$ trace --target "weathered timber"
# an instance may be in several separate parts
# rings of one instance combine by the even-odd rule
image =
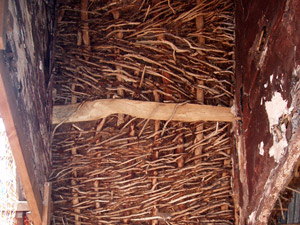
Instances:
[[[237,129],[236,133],[238,157],[238,185],[235,189],[239,195],[239,210],[240,220],[239,224],[260,225],[269,224],[268,220],[272,209],[285,186],[299,157],[299,100],[300,54],[298,50],[300,46],[299,32],[300,28],[300,17],[299,13],[300,7],[300,2],[296,0],[276,2],[269,0],[263,2],[256,0],[251,2],[243,1],[236,1],[236,99],[238,115],[242,116],[243,123],[237,123]],[[274,120],[279,123],[273,126],[270,121],[271,111],[267,109],[267,105],[273,103],[278,109],[283,102],[291,113],[281,110],[277,112],[282,117]],[[274,148],[278,145],[277,134],[271,130],[280,124],[280,129],[279,133],[289,146],[280,146],[276,148],[277,156],[273,155]],[[274,102],[274,96],[279,96],[280,102]],[[283,122],[285,117],[289,118],[286,123]]]
[[[10,145],[14,158],[18,174],[20,178],[23,190],[26,196],[29,207],[33,216],[33,221],[35,225],[40,225],[42,221],[42,200],[34,173],[34,170],[31,158],[30,157],[30,152],[31,148],[29,142],[27,141],[23,131],[21,115],[18,109],[17,103],[8,75],[6,68],[3,64],[3,59],[1,54],[0,57],[0,96],[1,94],[0,103],[0,112],[5,124],[7,134]]]
[[[5,43],[6,49],[0,53],[4,57],[0,59],[7,70],[5,76],[9,82],[9,86],[5,86],[13,95],[16,113],[20,116],[20,123],[16,123],[21,131],[16,135],[23,135],[26,141],[24,145],[28,148],[28,161],[34,169],[30,175],[35,177],[38,187],[37,193],[43,193],[43,186],[47,179],[51,165],[50,138],[50,114],[51,108],[48,104],[51,96],[47,89],[48,84],[49,74],[48,54],[50,49],[50,44],[51,14],[52,3],[47,3],[44,1],[39,1],[34,4],[24,0],[18,1],[5,1],[7,5],[6,15],[5,19],[6,27],[5,33],[6,37]]]
[[[77,104],[54,106],[53,109],[52,124],[57,124],[63,122],[67,123],[74,122],[92,121],[107,117],[113,114],[124,114],[140,118],[166,121],[170,120],[175,121],[189,122],[204,121],[217,121],[230,122],[234,121],[234,117],[228,107],[211,106],[205,105],[189,104],[163,103],[139,101],[124,99],[102,99],[100,100],[88,101],[82,104]]]

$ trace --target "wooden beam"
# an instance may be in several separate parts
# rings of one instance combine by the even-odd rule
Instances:
[[[52,123],[57,124],[64,122],[68,123],[73,122],[80,122],[97,120],[113,114],[124,114],[139,118],[168,121],[168,120],[185,122],[208,121],[217,121],[232,122],[234,121],[234,117],[229,107],[210,106],[206,105],[174,103],[165,103],[141,101],[122,99],[102,99],[100,100],[89,101],[82,104],[76,104],[56,106],[53,107]]]
[[[6,18],[7,4],[7,0],[0,0],[0,50],[4,50],[5,49],[6,35]]]
[[[17,204],[16,208],[13,207],[13,205],[4,206],[2,205],[1,204],[0,211],[4,212],[2,211],[10,211],[23,212],[30,211],[27,201],[18,201]]]
[[[18,201],[17,206],[16,212],[17,211],[22,211],[23,212],[30,211],[27,201]]]
[[[43,210],[42,225],[50,225],[51,209],[51,192],[52,186],[50,182],[46,182],[44,185],[44,195],[43,206]]]
[[[3,119],[5,126],[8,138],[12,152],[15,161],[18,174],[30,209],[32,214],[34,225],[40,225],[42,221],[42,200],[40,192],[35,178],[30,149],[32,148],[27,135],[23,130],[22,124],[23,124],[21,113],[18,109],[17,102],[11,81],[9,75],[8,71],[3,63],[3,57],[0,51],[0,113]]]

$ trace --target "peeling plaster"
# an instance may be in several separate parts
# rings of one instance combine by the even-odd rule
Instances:
[[[263,140],[258,146],[259,150],[259,154],[263,156],[264,154],[264,145]]]
[[[283,99],[280,93],[279,92],[275,92],[272,97],[271,101],[266,101],[265,104],[266,111],[269,119],[269,130],[270,132],[273,136],[273,145],[269,150],[269,155],[270,157],[274,157],[275,162],[279,162],[281,158],[285,151],[285,149],[288,145],[285,133],[286,129],[284,125],[278,128],[279,121],[280,117],[291,112],[292,108],[288,109],[287,106],[287,101]],[[280,137],[278,137],[278,129],[280,133],[281,131]],[[269,79],[273,79],[273,75],[272,74],[272,78]]]
[[[287,107],[287,100],[283,100],[281,93],[277,92],[274,92],[271,101],[266,101],[265,104],[266,111],[268,115],[269,121],[269,129],[271,133],[272,131],[273,126],[278,124],[279,120],[280,117],[284,114],[286,114],[290,112],[290,111]]]
[[[270,83],[272,84],[273,79],[273,75],[274,74],[270,75]]]
[[[297,65],[294,69],[292,75],[296,77],[300,74],[300,65]]]
[[[253,211],[250,215],[248,221],[249,225],[250,224],[255,222],[256,212],[257,211]]]
[[[288,145],[285,135],[284,136],[279,142],[274,141],[274,135],[273,138],[273,145],[270,149],[269,151],[269,155],[270,157],[274,157],[274,161],[277,163],[279,163],[281,158],[283,155],[285,151],[285,149]]]

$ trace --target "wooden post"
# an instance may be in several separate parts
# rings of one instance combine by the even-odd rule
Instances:
[[[42,225],[50,225],[51,209],[51,192],[52,186],[50,182],[46,182],[44,185],[44,195],[43,206],[43,210]]]
[[[32,146],[23,130],[22,124],[23,124],[21,113],[18,108],[16,98],[7,69],[3,64],[3,57],[1,53],[0,54],[0,112],[5,124],[7,134],[10,145],[12,152],[15,161],[18,174],[30,209],[32,214],[34,225],[41,225],[42,221],[42,200],[35,176],[34,175],[34,170],[32,162],[31,153]]]

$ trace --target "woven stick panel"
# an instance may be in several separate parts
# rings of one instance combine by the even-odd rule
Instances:
[[[61,5],[58,19],[56,39],[56,67],[54,72],[56,93],[55,104],[64,104],[71,103],[72,96],[76,96],[78,102],[88,99],[103,98],[125,98],[150,101],[154,100],[153,91],[155,91],[166,101],[180,102],[185,101],[197,102],[196,93],[197,87],[205,92],[205,104],[230,106],[230,101],[233,97],[232,93],[233,59],[234,30],[232,0],[205,0],[198,4],[194,1],[146,1],[123,1],[89,1],[88,8],[88,19],[81,20],[82,14],[80,1],[69,1]],[[204,16],[204,28],[197,31],[195,22],[198,15]],[[205,38],[205,44],[199,44],[198,40],[200,36]],[[197,81],[202,81],[205,83],[200,85]]]
[[[233,220],[233,210],[231,196],[231,165],[224,165],[224,160],[230,160],[231,156],[225,153],[232,148],[228,133],[229,123],[206,123],[203,130],[204,136],[201,142],[194,142],[197,124],[182,124],[178,123],[170,124],[157,132],[153,132],[154,122],[126,117],[126,124],[118,129],[116,127],[118,116],[116,115],[94,124],[89,124],[88,128],[78,125],[72,125],[75,129],[69,133],[65,127],[56,133],[53,149],[53,198],[54,202],[53,221],[57,224],[75,224],[75,208],[79,209],[78,220],[85,224],[151,224],[151,220],[158,219],[161,225],[167,222],[171,224],[205,224],[209,223],[232,224]],[[200,145],[205,145],[201,156],[195,156],[195,150]],[[79,199],[78,204],[73,204],[74,197]],[[73,149],[77,150],[76,155],[72,154]],[[155,136],[160,136],[154,142]],[[182,147],[185,152],[179,152]],[[227,206],[223,211],[221,206]],[[154,157],[157,152],[159,157]],[[73,175],[76,170],[76,177]]]
[[[206,122],[189,123],[140,119],[121,114],[117,114],[94,122],[61,125],[55,132],[52,149],[53,159],[52,181],[54,206],[52,224],[234,224],[234,212],[231,185],[231,150],[230,123]],[[101,1],[60,1],[57,22],[56,47],[54,78],[54,104],[59,105],[71,104],[96,99],[122,98],[147,101],[183,103],[187,102],[212,105],[231,106],[233,93],[233,69],[234,61],[233,48],[234,32],[233,2],[228,0],[202,1]]]

